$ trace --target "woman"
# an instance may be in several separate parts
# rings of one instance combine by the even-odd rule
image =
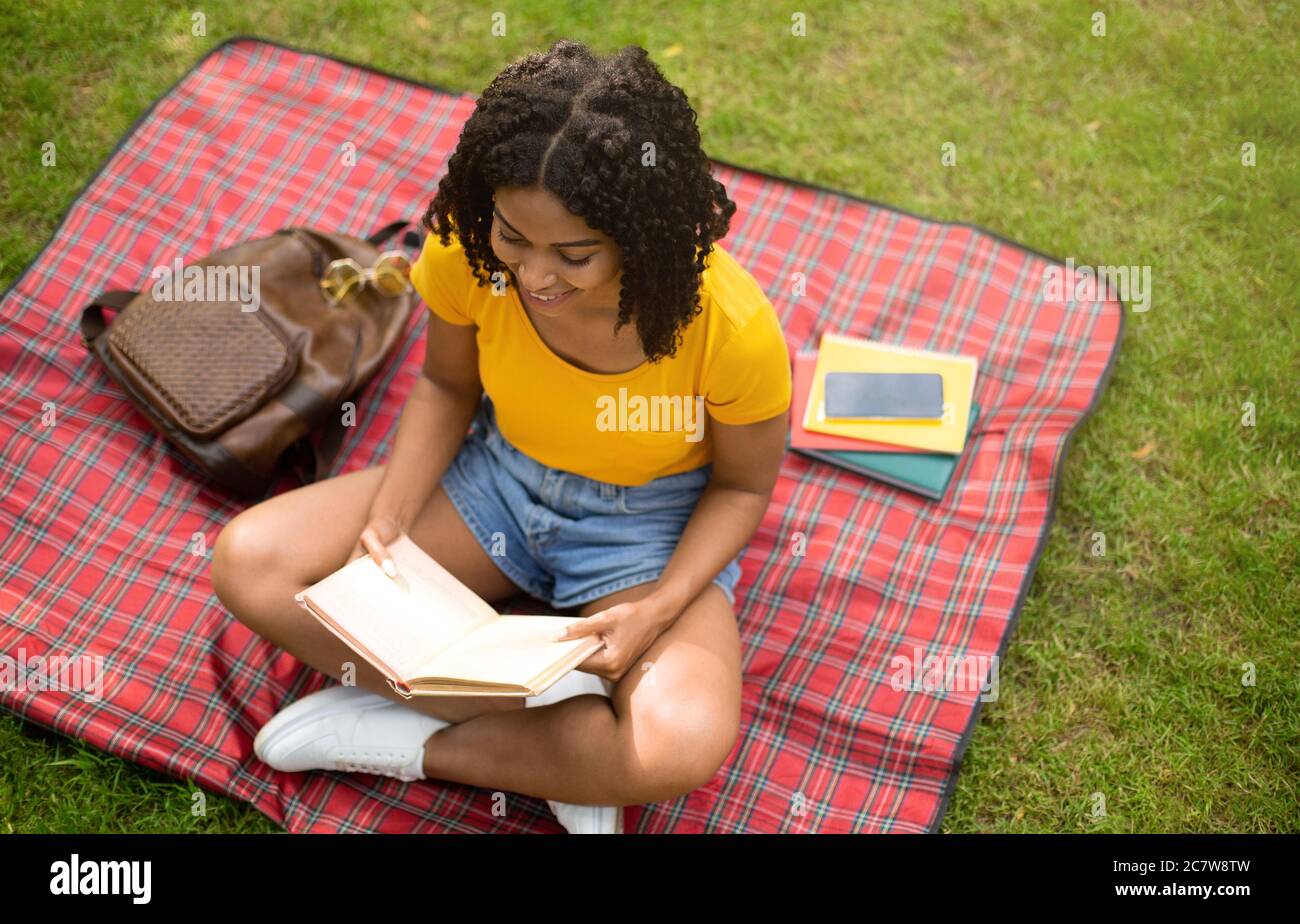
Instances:
[[[598,60],[583,44],[561,41],[502,70],[478,99],[424,220],[430,232],[410,280],[431,310],[424,367],[404,409],[388,463],[300,488],[252,507],[226,525],[214,550],[213,583],[219,596],[241,623],[336,680],[355,656],[294,603],[293,594],[364,553],[385,564],[385,545],[403,532],[485,600],[500,601],[524,591],[583,617],[565,637],[598,634],[605,646],[541,696],[401,700],[369,664],[355,664],[355,686],[329,687],[288,706],[257,735],[256,754],[278,770],[359,770],[410,779],[435,778],[545,798],[569,831],[614,831],[621,822],[620,806],[674,798],[708,783],[734,746],[740,712],[740,653],[734,602],[739,556],[765,512],[783,455],[790,390],[789,359],[775,311],[751,276],[714,242],[725,235],[736,206],[710,174],[690,104],[637,46]]]

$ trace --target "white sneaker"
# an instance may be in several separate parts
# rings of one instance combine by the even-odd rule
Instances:
[[[333,686],[310,694],[280,711],[259,731],[254,742],[255,755],[269,766],[284,772],[297,772],[314,769],[371,773],[409,781],[425,779],[422,767],[424,744],[430,735],[450,724],[374,693],[354,686]]]
[[[619,806],[596,806],[564,803],[548,800],[546,801],[559,822],[569,834],[623,834],[623,808]]]

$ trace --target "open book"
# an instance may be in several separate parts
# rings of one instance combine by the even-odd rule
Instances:
[[[553,638],[579,617],[500,615],[404,534],[387,546],[398,570],[398,579],[391,578],[365,554],[294,596],[295,600],[354,651],[384,675],[395,691],[404,697],[469,695],[526,696],[538,695],[604,645],[596,635],[557,643]]]

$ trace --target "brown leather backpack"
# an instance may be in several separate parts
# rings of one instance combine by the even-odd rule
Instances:
[[[375,263],[381,244],[409,223],[399,220],[366,239],[296,227],[230,247],[184,267],[175,260],[170,292],[160,286],[170,275],[160,267],[152,284],[142,291],[105,291],[81,312],[82,343],[101,359],[109,375],[164,437],[220,486],[246,497],[262,497],[287,466],[305,485],[327,475],[346,433],[343,403],[377,372],[404,331],[416,297],[411,290],[387,297],[368,284],[331,307],[321,291],[320,280],[330,261],[349,256],[366,268]],[[404,242],[418,252],[419,234],[409,230]],[[310,432],[324,428],[317,446],[311,445]],[[106,327],[103,308],[118,310]],[[203,280],[186,293],[184,285]]]

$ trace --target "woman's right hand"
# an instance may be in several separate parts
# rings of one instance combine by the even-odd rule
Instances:
[[[348,563],[367,554],[391,577],[395,577],[397,573],[395,564],[386,546],[400,537],[402,530],[398,523],[389,515],[372,516],[361,532],[359,538],[348,559]]]

